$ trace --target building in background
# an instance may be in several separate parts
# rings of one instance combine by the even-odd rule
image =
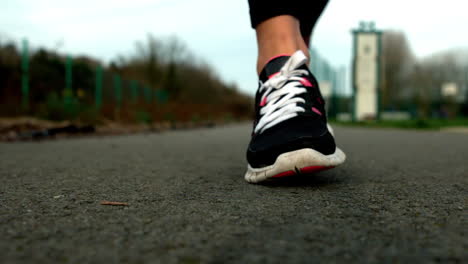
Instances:
[[[380,102],[379,95],[380,91],[381,47],[381,32],[375,29],[375,25],[373,22],[367,23],[361,22],[359,29],[352,31],[353,35],[353,119],[358,121],[379,119],[380,111]]]

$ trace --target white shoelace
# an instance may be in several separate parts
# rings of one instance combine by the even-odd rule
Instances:
[[[309,73],[305,70],[297,69],[307,62],[307,58],[302,51],[296,51],[289,59],[281,69],[280,71],[264,83],[260,83],[259,92],[266,90],[261,99],[261,102],[267,102],[261,109],[260,112],[261,117],[254,130],[255,133],[262,133],[267,129],[274,126],[279,123],[297,116],[299,112],[305,112],[304,108],[296,104],[299,103],[305,103],[305,99],[295,96],[307,92],[307,89],[303,87],[301,81],[303,76]]]

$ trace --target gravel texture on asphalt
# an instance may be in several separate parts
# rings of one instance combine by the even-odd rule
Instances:
[[[51,141],[0,144],[0,263],[296,263],[331,262],[374,263],[468,263],[467,219],[468,135],[439,132],[421,132],[382,129],[336,128],[337,142],[349,157],[344,165],[329,171],[256,185],[246,183],[243,178],[246,167],[245,150],[249,139],[250,125],[242,124],[209,129],[126,136],[81,138]],[[100,205],[102,201],[123,202],[129,206]]]

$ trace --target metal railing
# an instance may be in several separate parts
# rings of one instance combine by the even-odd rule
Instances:
[[[94,73],[94,94],[93,103],[95,109],[99,112],[105,100],[114,106],[115,110],[120,111],[123,106],[129,103],[135,104],[140,101],[146,102],[148,104],[162,104],[168,102],[168,95],[167,91],[159,89],[153,89],[135,80],[125,80],[117,73],[109,72],[105,72],[102,66],[98,65],[93,69]],[[31,83],[30,72],[31,67],[29,62],[30,58],[28,41],[25,38],[22,43],[21,60],[21,100],[22,108],[26,110],[30,108],[31,104],[37,102],[31,102],[30,98],[31,90],[30,81]],[[56,93],[62,94],[63,102],[65,108],[69,107],[72,103],[78,99],[78,91],[74,86],[74,61],[71,56],[67,56],[64,63],[65,73],[64,80],[65,78],[64,89]],[[105,78],[104,74],[111,74],[112,78],[111,85],[113,89],[104,89],[104,85],[110,85],[105,83],[110,78]],[[124,92],[129,94],[131,96],[124,96]],[[91,87],[86,87],[90,90],[93,90]]]

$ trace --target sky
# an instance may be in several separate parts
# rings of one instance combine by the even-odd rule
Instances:
[[[63,0],[3,0],[0,4],[0,40],[4,37],[18,41],[26,37],[33,47],[44,47],[75,55],[89,55],[108,62],[120,55],[125,55],[134,51],[136,41],[143,41],[149,32],[157,37],[165,37],[175,35],[184,41],[192,52],[210,64],[223,81],[237,84],[242,91],[253,95],[257,87],[257,78],[255,70],[257,50],[254,31],[250,27],[249,13],[247,0],[83,0],[79,1]],[[337,67],[344,66],[350,71],[352,47],[351,29],[358,27],[359,21],[375,21],[378,30],[400,30],[406,33],[414,53],[420,58],[451,48],[468,47],[468,34],[466,34],[468,2],[459,0],[331,0],[319,21],[314,32],[312,44],[331,64]]]

